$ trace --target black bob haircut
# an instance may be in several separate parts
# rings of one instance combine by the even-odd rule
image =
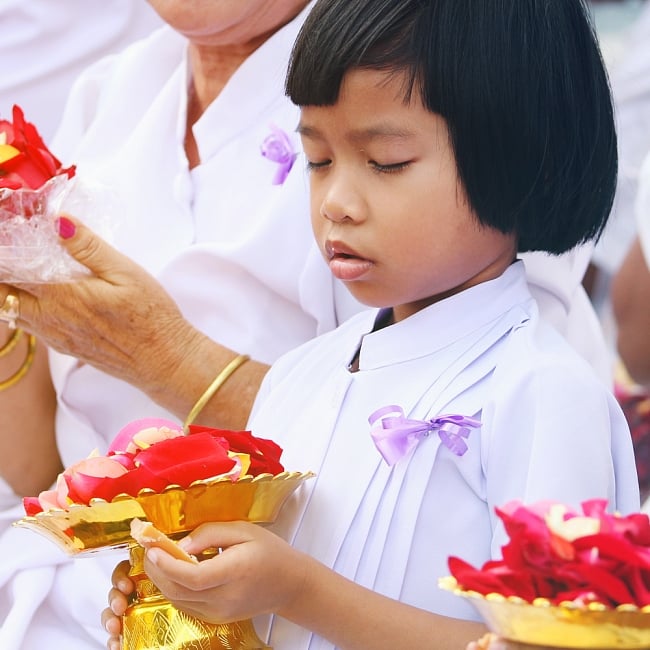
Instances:
[[[446,120],[463,190],[479,221],[506,233],[516,232],[519,252],[542,250],[556,255],[601,235],[612,206],[617,174],[617,144],[609,83],[587,8],[583,0],[317,0],[293,47],[286,83],[286,93],[297,106],[336,104],[344,74],[353,67],[406,73],[405,102],[418,92],[425,106]]]

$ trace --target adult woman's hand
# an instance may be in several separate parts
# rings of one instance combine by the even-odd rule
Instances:
[[[19,299],[17,327],[35,335],[37,342],[35,361],[28,372],[17,384],[0,393],[0,407],[4,415],[0,433],[0,460],[0,475],[18,496],[32,495],[50,487],[61,468],[54,425],[56,398],[49,374],[46,346],[73,357],[136,387],[183,421],[196,402],[217,375],[238,353],[215,342],[192,326],[183,316],[175,302],[158,281],[140,266],[119,252],[74,218],[63,215],[59,220],[60,241],[74,258],[89,269],[89,275],[68,283],[0,285],[0,305],[10,292]],[[268,366],[251,361],[235,372],[200,413],[196,421],[224,428],[241,429],[245,426],[254,398]],[[9,375],[16,371],[11,365],[16,359],[2,359],[2,373]],[[7,340],[6,324],[0,324]]]
[[[66,283],[50,284],[24,284],[17,287],[0,286],[0,297],[10,291],[20,299],[19,326],[33,333],[49,347],[74,357],[114,376],[150,390],[174,367],[174,348],[190,349],[199,343],[200,335],[184,319],[175,303],[158,282],[140,266],[114,249],[81,223],[63,215],[59,221],[61,241],[71,255],[89,269],[90,275]],[[157,349],[154,356],[143,351]]]
[[[20,300],[20,313],[17,326],[35,334],[40,341],[55,350],[70,355],[138,388],[158,403],[183,419],[214,377],[240,351],[232,351],[216,343],[196,329],[185,319],[174,301],[157,280],[138,264],[119,252],[73,217],[63,216],[58,220],[62,244],[74,258],[89,269],[90,274],[72,282],[56,284],[23,284],[16,286],[0,285],[0,302],[10,290]],[[239,428],[244,426],[253,400],[267,367],[262,364],[248,363],[230,379],[202,415],[203,420],[222,427]]]
[[[0,474],[18,496],[35,494],[51,486],[61,468],[54,428],[56,399],[50,377],[46,347],[63,352],[137,386],[167,407],[184,415],[203,388],[192,383],[172,380],[173,370],[180,371],[179,351],[184,351],[183,358],[192,360],[192,351],[212,344],[186,322],[174,302],[157,281],[143,269],[110,246],[86,227],[69,217],[62,217],[59,222],[61,241],[70,254],[90,270],[89,276],[68,283],[42,284],[0,285],[0,305],[10,293],[18,300],[17,327],[36,336],[36,348],[32,365],[18,382],[0,392],[0,408],[3,412],[0,451]],[[14,375],[21,362],[27,359],[27,336],[23,336],[18,346],[2,358],[1,377]],[[188,393],[177,398],[165,385],[187,387]],[[2,340],[8,340],[11,332],[4,323],[0,323]]]

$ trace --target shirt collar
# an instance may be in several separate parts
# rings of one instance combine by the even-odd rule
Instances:
[[[361,344],[359,370],[367,370],[428,355],[441,350],[477,330],[500,318],[513,308],[520,307],[523,320],[527,320],[534,309],[534,302],[528,288],[523,262],[517,261],[508,267],[502,275],[492,280],[478,284],[466,290],[433,304],[402,321],[364,335]],[[376,318],[381,318],[384,312],[380,310]]]

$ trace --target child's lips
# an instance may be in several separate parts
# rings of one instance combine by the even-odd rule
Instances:
[[[371,261],[362,257],[351,248],[340,242],[333,242],[327,241],[325,247],[326,253],[330,269],[333,275],[337,278],[344,281],[352,281],[360,279],[373,265]]]

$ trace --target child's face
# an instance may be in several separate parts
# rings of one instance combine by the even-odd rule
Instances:
[[[466,201],[458,176],[445,121],[425,108],[415,93],[409,104],[404,103],[404,75],[368,70],[351,70],[344,78],[338,102],[333,106],[307,106],[302,109],[299,129],[310,171],[311,206],[312,222],[317,242],[334,275],[344,281],[355,297],[365,304],[380,307],[394,307],[394,320],[400,320],[441,299],[481,282],[498,277],[513,260],[516,253],[515,237],[480,225]]]

